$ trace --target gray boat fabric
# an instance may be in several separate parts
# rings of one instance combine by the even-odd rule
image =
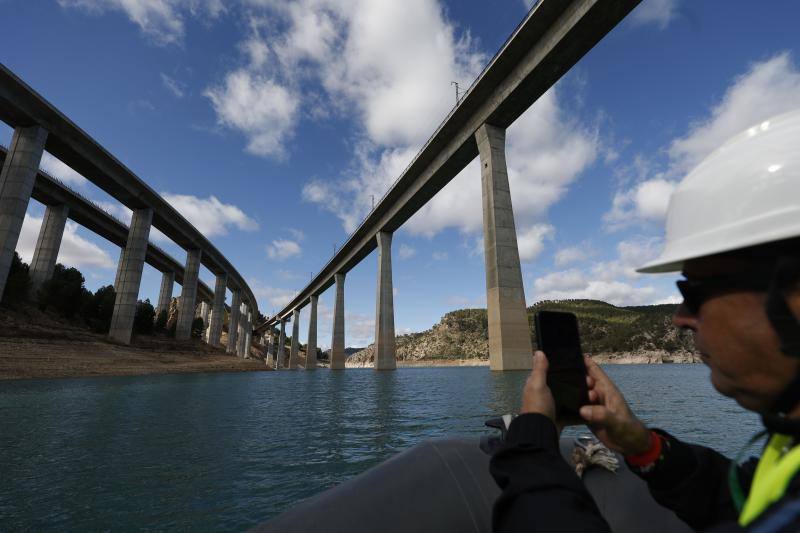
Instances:
[[[426,441],[337,486],[301,502],[274,519],[252,529],[258,532],[279,532],[290,531],[294,533],[327,532],[435,533],[464,532],[487,533],[491,532],[491,509],[500,491],[489,473],[489,457],[480,449],[478,439],[445,439]],[[596,467],[587,470],[583,477],[584,482],[613,531],[621,533],[647,531],[653,533],[682,533],[692,531],[670,511],[658,505],[652,498],[645,483],[628,470],[620,457],[620,467],[616,474]],[[561,439],[561,453],[569,462],[573,446],[572,439]]]

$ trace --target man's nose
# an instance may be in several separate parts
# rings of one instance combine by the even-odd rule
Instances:
[[[697,316],[689,310],[687,306],[682,302],[678,307],[672,318],[672,323],[677,327],[683,329],[689,329],[696,332],[698,323]]]

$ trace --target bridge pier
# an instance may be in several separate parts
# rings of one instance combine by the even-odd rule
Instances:
[[[266,366],[270,368],[274,368],[274,358],[272,352],[272,336],[269,330],[262,336],[262,341],[264,348],[265,362]]]
[[[208,332],[208,337],[207,341],[210,346],[219,346],[225,312],[225,300],[227,284],[227,273],[217,274],[216,279],[213,305]]]
[[[131,337],[142,273],[148,245],[153,212],[151,208],[135,209],[132,215],[127,242],[121,254],[117,284],[115,285],[116,295],[109,334],[110,339],[126,344],[130,344]]]
[[[241,358],[245,358],[249,357],[249,325],[251,314],[249,306],[245,303],[242,304],[238,330],[237,355]]]
[[[394,321],[391,251],[392,233],[379,231],[376,237],[378,245],[378,265],[376,306],[374,370],[396,370],[395,332]]]
[[[34,254],[30,267],[30,278],[31,284],[29,296],[32,300],[36,299],[38,289],[47,281],[52,278],[64,232],[69,210],[68,206],[64,205],[48,206],[46,209],[38,237]]]
[[[344,291],[345,273],[335,273],[335,279],[336,291],[333,317],[332,340],[331,344],[330,365],[330,369],[344,369],[346,356],[345,353],[345,326],[344,303]]]
[[[200,264],[202,255],[202,250],[198,249],[192,249],[187,251],[181,295],[181,299],[179,307],[175,338],[179,340],[188,340],[191,336],[192,324],[195,314],[195,307]]]
[[[277,344],[277,340],[275,337],[275,333],[271,326],[270,327],[267,334],[268,341],[267,352],[267,366],[268,366],[274,369],[276,368],[277,354],[276,350]]]
[[[0,174],[0,300],[2,298],[13,258],[41,160],[48,132],[39,126],[15,128],[10,146]]]
[[[162,279],[159,294],[158,304],[156,308],[156,317],[163,311],[169,312],[169,307],[171,302],[174,285],[175,273],[171,271],[162,273]]]
[[[294,309],[292,315],[292,335],[290,351],[289,364],[289,369],[295,369],[298,367],[299,351],[299,309]]]
[[[280,331],[278,344],[277,349],[277,368],[281,369],[285,367],[285,340],[286,338],[285,333],[286,319],[281,317],[280,322]]]
[[[238,337],[238,324],[240,316],[241,298],[241,291],[238,289],[232,291],[232,302],[230,308],[230,312],[228,328],[228,340],[226,350],[227,353],[232,354],[236,354],[236,344]]]
[[[203,328],[205,334],[205,330],[208,325],[209,321],[209,317],[211,308],[208,302],[204,301],[200,305],[200,318],[202,318],[204,327]],[[204,341],[205,339],[205,335],[202,335]]]
[[[245,353],[244,355],[245,359],[249,359],[250,357],[252,342],[252,330],[253,312],[251,308],[248,312],[247,328],[245,346]]]
[[[475,135],[479,151],[481,168],[484,241],[487,299],[490,370],[530,369],[532,364],[531,332],[527,316],[525,298],[505,156],[505,130],[485,123],[477,131]]]
[[[307,344],[305,370],[311,370],[316,368],[317,364],[317,319],[318,297],[317,295],[311,295],[310,300],[310,310]]]

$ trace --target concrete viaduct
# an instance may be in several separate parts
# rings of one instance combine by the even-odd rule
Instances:
[[[182,285],[181,300],[176,329],[176,339],[190,338],[192,321],[199,314],[209,326],[203,338],[210,344],[219,346],[226,307],[226,289],[232,292],[227,351],[243,357],[248,354],[252,337],[252,323],[258,312],[256,300],[245,280],[223,255],[195,228],[169,204],[124,165],[4,66],[0,64],[0,119],[15,128],[10,148],[2,151],[2,170],[0,174],[0,298],[3,292],[29,201],[31,197],[47,206],[31,265],[31,279],[35,288],[52,276],[67,218],[72,220],[121,247],[115,282],[116,297],[109,337],[113,341],[129,344],[144,262],[163,272],[157,310],[167,309],[175,281]],[[127,226],[39,169],[44,149],[132,210],[132,222]],[[151,226],[157,228],[187,252],[186,264],[182,265],[148,240]],[[217,277],[213,291],[198,279],[201,263]]]
[[[480,158],[481,168],[483,220],[490,366],[491,370],[514,370],[531,368],[532,348],[505,157],[505,133],[507,128],[630,12],[641,0],[542,0],[529,13],[405,170],[362,223],[313,279],[280,311],[254,329],[270,347],[270,359],[276,356],[279,369],[284,366],[285,325],[291,316],[292,333],[288,368],[298,367],[299,310],[310,303],[306,369],[315,368],[317,340],[317,305],[319,294],[336,284],[330,363],[332,369],[343,368],[345,360],[344,287],[346,273],[377,248],[378,254],[374,369],[388,370],[396,368],[391,253],[392,234],[476,157]],[[280,330],[278,341],[274,342],[276,324]]]

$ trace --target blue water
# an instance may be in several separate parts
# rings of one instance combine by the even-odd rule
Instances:
[[[295,502],[334,485],[427,438],[485,434],[484,419],[517,409],[526,373],[491,373],[485,368],[419,368],[380,373],[368,370],[179,375],[0,382],[0,530],[73,530],[166,529],[241,530],[277,514]],[[708,370],[702,365],[635,365],[605,367],[642,419],[687,439],[733,454],[758,428],[758,419],[717,394],[708,383]]]

